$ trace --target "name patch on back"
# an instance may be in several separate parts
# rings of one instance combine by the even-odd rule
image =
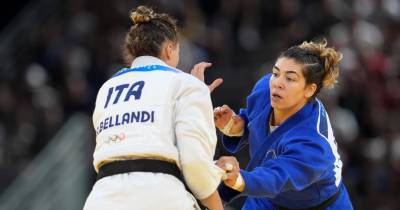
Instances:
[[[107,117],[102,121],[100,123],[96,128],[96,135],[97,135],[103,131],[113,127],[116,126],[125,125],[135,123],[144,123],[148,122],[153,123],[154,121],[154,117],[155,111],[131,111],[133,112],[128,112],[121,114],[115,114],[117,115]]]

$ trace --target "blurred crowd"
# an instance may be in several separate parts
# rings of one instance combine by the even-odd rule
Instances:
[[[214,106],[227,104],[237,110],[245,104],[245,98],[258,78],[269,72],[279,53],[288,47],[306,40],[326,38],[329,43],[344,54],[338,85],[333,89],[322,93],[321,98],[328,110],[344,164],[343,177],[356,209],[387,210],[400,210],[400,151],[400,1],[396,0],[280,0],[272,1],[250,0],[187,0],[127,1],[62,0],[54,13],[32,32],[39,35],[15,55],[18,62],[10,76],[2,75],[0,81],[0,194],[19,172],[34,158],[69,117],[76,112],[92,113],[97,89],[115,72],[123,67],[121,48],[125,34],[131,25],[128,15],[130,10],[141,4],[151,6],[157,11],[164,11],[176,17],[181,28],[181,60],[178,67],[188,73],[195,63],[206,61],[214,63],[206,76],[210,81],[220,76],[226,81],[212,95]],[[246,162],[246,152],[241,152],[240,158]],[[216,155],[226,154],[220,147]]]

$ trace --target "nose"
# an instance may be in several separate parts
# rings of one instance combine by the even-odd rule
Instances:
[[[280,89],[282,89],[284,87],[284,83],[283,78],[282,76],[279,76],[275,77],[272,81],[273,88],[274,87]]]

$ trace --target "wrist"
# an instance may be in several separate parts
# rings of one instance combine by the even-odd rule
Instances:
[[[240,131],[232,132],[231,132],[233,125],[234,127],[235,122],[234,117],[238,116],[234,114],[230,119],[226,125],[221,129],[219,128],[220,131],[224,134],[228,136],[234,137],[238,136],[242,136],[244,132],[244,131],[243,127]]]
[[[228,186],[231,188],[237,191],[242,192],[243,192],[245,185],[244,179],[243,178],[240,173],[239,173],[238,177],[237,177],[235,182],[233,186]]]

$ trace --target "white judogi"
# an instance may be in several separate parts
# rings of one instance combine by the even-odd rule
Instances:
[[[103,84],[98,93],[93,119],[94,126],[96,130],[96,145],[93,162],[96,172],[103,163],[118,160],[145,158],[152,158],[175,162],[181,169],[189,188],[198,199],[204,199],[213,193],[219,184],[223,173],[221,169],[214,165],[213,160],[217,138],[216,137],[210,93],[206,85],[194,77],[179,70],[169,67],[160,59],[150,56],[141,56],[134,60],[131,69],[124,69]],[[193,209],[195,201],[191,194],[186,192],[183,184],[173,176],[159,173],[132,172],[103,178],[96,182],[85,204],[85,210],[100,209]]]

